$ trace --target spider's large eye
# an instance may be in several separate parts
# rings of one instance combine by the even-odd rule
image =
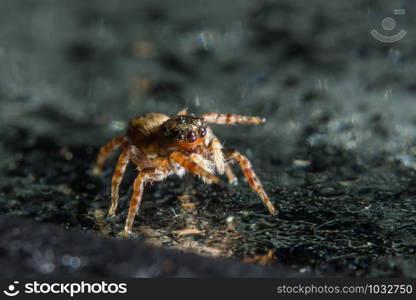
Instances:
[[[197,138],[197,136],[195,132],[191,131],[187,134],[187,141],[191,143],[195,141]]]
[[[202,126],[200,128],[199,126],[198,132],[200,136],[200,137],[204,137],[206,134],[206,128]]]

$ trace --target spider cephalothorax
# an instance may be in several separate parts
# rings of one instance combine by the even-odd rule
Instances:
[[[166,138],[173,140],[179,144],[182,148],[190,148],[197,145],[203,143],[207,133],[207,123],[201,118],[196,117],[192,115],[181,115],[171,118],[164,122],[161,126],[161,131]]]
[[[229,164],[232,160],[238,162],[247,181],[251,188],[257,192],[272,215],[276,212],[254,171],[249,160],[243,155],[232,149],[223,149],[222,145],[213,133],[207,123],[225,124],[248,123],[261,123],[266,120],[256,117],[252,117],[235,114],[206,113],[199,117],[192,115],[188,115],[186,110],[183,110],[173,117],[158,113],[150,113],[137,117],[130,121],[126,135],[115,137],[106,144],[100,150],[94,170],[97,174],[101,170],[107,155],[118,146],[122,146],[123,150],[120,155],[112,179],[112,202],[109,214],[114,215],[119,200],[118,190],[128,162],[131,161],[137,166],[138,174],[134,182],[124,233],[131,232],[134,219],[140,205],[145,183],[162,180],[168,176],[175,174],[181,176],[187,171],[199,176],[206,183],[219,183],[219,179],[214,173],[221,175],[225,173],[230,183],[236,184],[237,180]]]

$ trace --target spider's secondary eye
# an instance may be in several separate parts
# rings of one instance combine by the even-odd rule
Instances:
[[[187,134],[187,141],[192,143],[193,142],[196,140],[197,136],[195,132],[191,131]]]
[[[200,126],[198,130],[200,137],[204,137],[206,134],[206,128],[201,126],[201,128]]]
[[[182,140],[186,139],[186,136],[182,133],[180,133],[180,131],[176,129],[174,129],[170,131],[170,136],[175,139],[179,139]]]

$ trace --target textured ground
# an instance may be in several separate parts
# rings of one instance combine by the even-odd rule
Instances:
[[[346,2],[314,1],[313,8],[304,1],[232,1],[225,6],[219,1],[148,1],[2,1],[0,5],[0,119],[0,219],[3,225],[0,234],[0,262],[10,266],[0,270],[1,276],[44,274],[109,276],[117,266],[129,264],[132,268],[117,275],[132,276],[220,276],[222,263],[197,257],[163,251],[168,247],[220,259],[227,258],[274,267],[250,273],[254,276],[333,273],[351,276],[416,276],[416,220],[416,150],[415,55],[412,34],[416,29],[415,10],[405,1],[350,1]],[[140,214],[136,219],[132,241],[123,241],[118,233],[122,230],[135,171],[130,167],[121,188],[121,202],[116,219],[106,218],[109,202],[109,185],[114,159],[109,161],[101,176],[92,176],[90,170],[98,149],[106,140],[122,133],[129,118],[150,111],[172,114],[184,107],[197,114],[208,111],[235,112],[266,117],[269,122],[258,126],[213,127],[226,146],[237,148],[249,157],[272,200],[280,209],[278,216],[270,217],[261,202],[241,179],[238,187],[206,185],[191,177],[181,180],[174,178],[147,187]],[[154,252],[155,257],[174,254],[176,265],[196,265],[188,262],[200,258],[207,267],[196,271],[155,274],[140,250],[135,258],[127,257],[123,247],[143,247],[141,242],[166,248]],[[385,16],[392,16],[409,35],[395,44],[384,44],[372,38],[368,31],[376,27],[381,33],[380,22]],[[238,277],[246,267],[233,263],[237,271],[223,274]],[[70,272],[59,264],[66,264],[69,256],[76,263]],[[103,253],[90,266],[91,256],[98,248]],[[394,8],[407,9],[404,16],[391,15]],[[164,259],[154,259],[154,264],[160,267]],[[63,230],[39,223],[53,223]],[[60,237],[59,243],[53,240],[54,233]],[[89,239],[100,246],[88,246]]]

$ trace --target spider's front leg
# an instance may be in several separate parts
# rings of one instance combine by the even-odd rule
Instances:
[[[222,124],[222,125],[229,124],[234,124],[253,123],[255,124],[264,123],[266,120],[263,118],[258,117],[254,116],[247,116],[238,114],[228,113],[214,113],[210,112],[202,115],[201,118],[203,118],[207,123]]]
[[[196,163],[199,167],[207,171],[212,174],[216,173],[215,172],[215,170],[211,164],[207,163],[207,161],[202,158],[201,157],[201,156],[195,153],[193,153],[189,155],[190,160],[191,160]],[[206,177],[201,177],[201,178],[205,183],[210,184],[213,182]]]
[[[221,180],[219,178],[213,175],[204,169],[181,152],[174,152],[169,155],[169,161],[180,165],[186,169],[188,171],[196,175],[206,178],[206,180],[211,181],[218,184]]]
[[[124,143],[126,142],[126,140],[125,136],[119,136],[112,139],[103,146],[100,149],[93,172],[95,174],[97,174],[101,172],[103,165],[107,156],[113,151]]]
[[[237,185],[238,184],[238,180],[234,173],[233,172],[229,162],[225,162],[224,154],[223,150],[223,146],[219,140],[214,136],[210,142],[208,146],[209,151],[214,154],[213,155],[213,159],[217,170],[220,175],[225,174],[228,179],[229,183],[233,185]]]
[[[211,140],[208,146],[209,151],[212,152],[213,156],[214,163],[215,163],[218,174],[222,175],[225,171],[225,165],[224,158],[223,147],[219,140],[214,136]]]
[[[225,149],[224,152],[226,157],[235,161],[239,163],[242,171],[248,183],[253,190],[257,192],[263,201],[264,204],[269,211],[272,215],[276,213],[276,210],[265,192],[261,183],[254,171],[252,166],[248,158],[237,151],[233,149]]]

